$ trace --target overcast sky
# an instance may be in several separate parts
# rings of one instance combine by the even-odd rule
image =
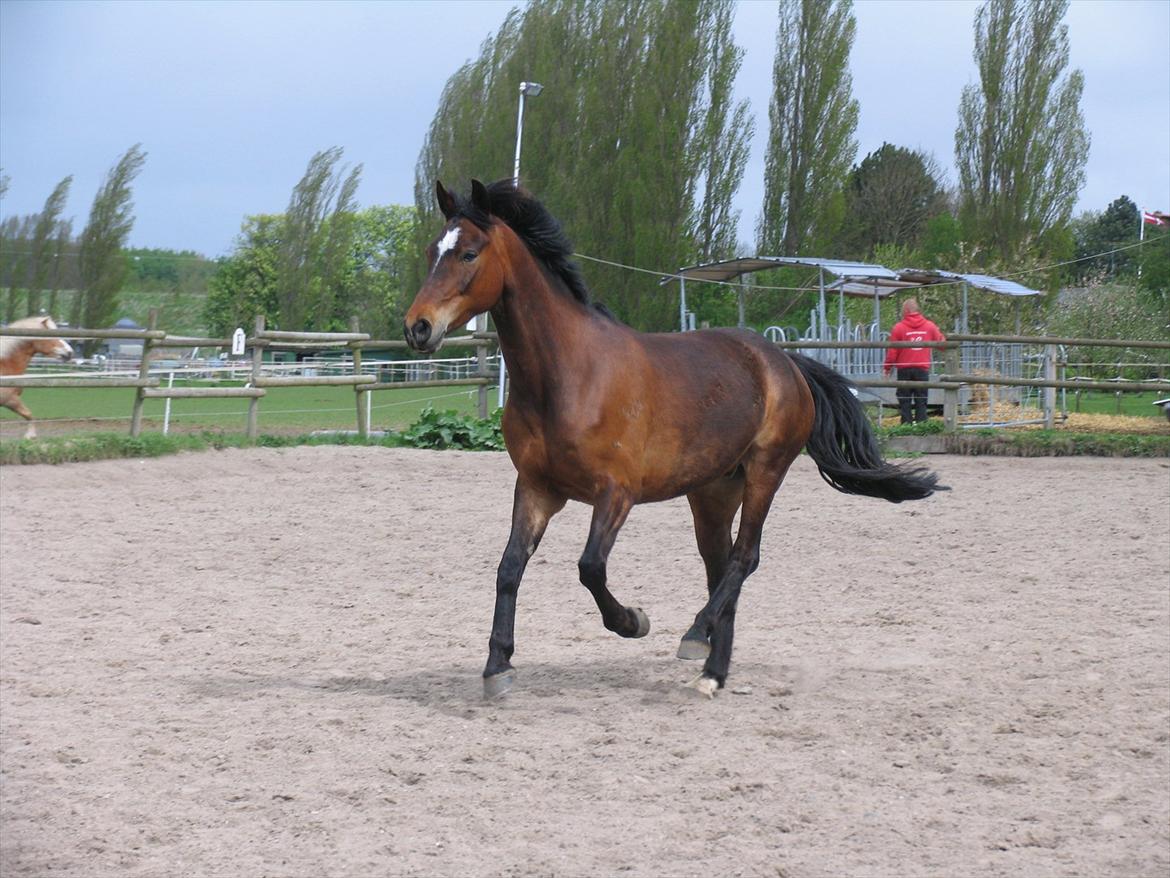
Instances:
[[[336,145],[344,148],[346,161],[364,164],[361,204],[412,203],[414,166],[445,81],[500,25],[513,2],[107,2],[0,0],[0,166],[11,181],[0,215],[35,213],[61,177],[75,175],[67,212],[80,232],[103,176],[129,146],[140,141],[149,158],[133,189],[137,217],[131,245],[195,250],[214,257],[229,251],[245,214],[283,211],[313,152]],[[1165,0],[1073,0],[1068,17],[1072,64],[1086,75],[1083,108],[1093,142],[1079,210],[1101,210],[1122,193],[1147,209],[1170,210],[1170,3]],[[858,160],[885,141],[932,152],[953,180],[953,139],[961,88],[976,78],[971,53],[975,2],[964,0],[856,0],[857,34],[851,62],[860,115]],[[777,7],[770,0],[740,0],[734,34],[746,53],[737,88],[751,102],[758,132],[739,198],[742,240],[750,242],[762,195],[763,155]],[[540,137],[539,98],[527,106],[524,137]],[[509,167],[486,170],[484,176],[507,176]]]

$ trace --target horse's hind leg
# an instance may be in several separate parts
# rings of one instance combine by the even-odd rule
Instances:
[[[626,638],[643,637],[649,632],[650,625],[648,617],[640,608],[626,607],[616,600],[607,588],[607,560],[619,530],[626,520],[632,505],[629,495],[616,487],[607,492],[595,503],[589,537],[579,563],[580,580],[594,597],[606,628]]]
[[[763,525],[775,494],[799,450],[780,448],[766,458],[746,462],[742,512],[738,533],[728,557],[723,576],[705,606],[696,617],[692,631],[707,632],[711,639],[713,648],[707,658],[701,676],[694,681],[694,687],[710,697],[725,684],[729,668],[736,606],[743,583],[758,566]]]
[[[698,548],[706,569],[708,596],[712,595],[723,578],[732,548],[732,523],[743,498],[743,473],[738,472],[710,483],[686,495],[692,511]],[[705,660],[713,647],[707,631],[692,626],[684,636],[678,648],[678,658],[691,660]],[[726,651],[730,657],[733,626],[733,620],[723,631],[714,631],[714,648]]]
[[[514,648],[514,625],[518,588],[528,561],[537,548],[551,517],[564,506],[565,500],[542,491],[518,478],[515,490],[511,532],[497,572],[495,607],[489,646],[489,656],[483,673],[485,698],[500,695],[507,691],[514,682],[515,673],[510,661]]]

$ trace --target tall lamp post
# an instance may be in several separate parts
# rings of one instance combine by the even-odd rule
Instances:
[[[521,81],[519,88],[520,94],[519,99],[513,181],[514,188],[519,188],[520,161],[525,100],[527,96],[537,97],[542,91],[544,86],[535,82]],[[505,401],[506,383],[507,379],[505,362],[501,351],[499,362],[500,375],[498,389],[498,405],[502,408]],[[478,319],[484,321],[484,325],[478,328],[482,330],[486,329],[486,315],[480,315]]]
[[[513,183],[515,189],[519,187],[519,176],[524,107],[526,96],[537,97],[544,88],[538,83],[525,81],[520,83],[519,91],[520,91],[515,153]]]

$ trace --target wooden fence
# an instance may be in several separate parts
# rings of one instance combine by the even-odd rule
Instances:
[[[1111,347],[1170,351],[1170,341],[1071,338],[1046,336],[1011,336],[955,334],[943,342],[835,341],[800,341],[774,342],[780,348],[804,350],[854,348],[915,348],[928,347],[941,350],[944,368],[935,380],[920,382],[850,378],[859,387],[940,389],[944,391],[944,428],[949,432],[958,429],[959,391],[974,385],[1045,389],[1042,423],[1049,429],[1055,425],[1055,395],[1057,390],[1103,390],[1111,392],[1154,392],[1170,394],[1170,381],[1095,381],[1062,377],[1062,361],[1057,349],[1071,347]],[[963,374],[960,365],[960,353],[965,343],[996,344],[1026,344],[1043,348],[1044,377],[1035,379],[1008,377],[980,374]]]
[[[407,349],[405,340],[376,340],[359,331],[357,319],[352,319],[350,333],[293,332],[267,329],[262,315],[255,319],[252,334],[245,339],[245,350],[250,358],[250,380],[246,387],[162,387],[159,378],[150,376],[150,356],[162,348],[193,347],[231,347],[232,339],[170,335],[157,327],[157,314],[152,312],[146,329],[40,329],[0,327],[0,336],[59,337],[70,339],[117,339],[142,340],[143,350],[138,377],[61,378],[32,376],[0,376],[0,386],[43,387],[137,387],[129,431],[133,437],[141,432],[144,401],[153,398],[248,398],[247,435],[254,438],[259,434],[260,402],[271,388],[322,385],[352,386],[355,393],[357,432],[366,437],[370,428],[364,394],[390,389],[477,386],[479,416],[487,415],[487,386],[495,381],[489,374],[489,350],[497,341],[496,333],[486,331],[486,320],[482,315],[473,334],[446,338],[444,346],[476,348],[477,374],[464,378],[387,382],[361,373],[363,349]],[[1111,347],[1170,351],[1170,341],[1157,341],[1014,336],[954,335],[944,342],[821,341],[776,341],[778,347],[789,349],[928,347],[941,349],[944,367],[936,379],[920,383],[883,379],[852,379],[858,387],[943,389],[944,393],[944,421],[946,431],[958,429],[959,391],[973,385],[1040,388],[1045,389],[1044,423],[1051,428],[1055,417],[1055,394],[1058,389],[1101,390],[1112,392],[1170,392],[1170,383],[1163,381],[1089,381],[1062,377],[1057,347]],[[1003,377],[981,374],[961,374],[959,353],[964,343],[1025,344],[1044,347],[1044,377],[1035,379]],[[328,376],[266,376],[261,373],[264,350],[320,350],[341,348],[351,352],[353,374]]]
[[[155,398],[248,398],[246,433],[251,439],[259,435],[260,402],[271,388],[330,385],[354,387],[357,430],[364,438],[371,429],[363,394],[382,390],[455,386],[474,386],[478,388],[478,413],[482,418],[487,416],[487,386],[493,382],[488,372],[488,349],[495,335],[483,332],[446,338],[443,346],[477,348],[477,374],[473,377],[422,381],[380,382],[375,376],[361,374],[363,349],[407,349],[405,340],[377,340],[359,331],[356,317],[351,322],[351,331],[346,333],[298,332],[266,329],[264,316],[256,316],[252,334],[245,338],[245,351],[251,362],[250,379],[245,387],[162,387],[160,378],[150,376],[151,357],[161,349],[195,347],[231,348],[232,338],[173,336],[157,327],[157,312],[152,312],[146,329],[93,329],[73,328],[43,329],[0,327],[0,336],[47,337],[71,339],[142,340],[143,348],[138,377],[104,377],[0,376],[0,386],[55,388],[59,387],[137,388],[131,416],[130,436],[138,436],[142,429],[142,414],[145,400]],[[352,358],[352,374],[328,376],[264,376],[262,370],[264,351],[348,349]]]

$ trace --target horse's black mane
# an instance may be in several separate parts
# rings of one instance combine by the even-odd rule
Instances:
[[[487,185],[491,214],[505,223],[520,237],[532,254],[563,282],[568,292],[581,303],[608,316],[613,316],[604,305],[594,302],[577,264],[571,259],[573,248],[559,221],[528,191],[514,186],[512,178],[505,178]],[[459,214],[486,232],[491,222],[491,217],[468,199],[455,196]]]

